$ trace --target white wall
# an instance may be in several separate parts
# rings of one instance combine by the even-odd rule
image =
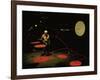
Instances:
[[[10,80],[10,73],[11,57],[10,46],[11,42],[10,44],[11,36],[10,36],[11,34],[11,18],[10,20],[11,16],[11,12],[10,9],[11,5],[10,4],[10,0],[0,0],[0,80]],[[67,3],[82,4],[87,4],[98,5],[98,42],[99,40],[98,45],[98,49],[100,46],[100,36],[99,38],[100,30],[99,32],[100,28],[99,25],[100,27],[99,21],[100,23],[100,0],[31,0],[34,1],[41,1],[50,2],[63,3]],[[100,72],[100,68],[98,68],[98,72],[99,74],[97,75],[80,76],[75,76],[65,77],[51,78],[35,79],[33,80],[89,80],[87,79],[92,80],[100,80]],[[98,51],[98,67],[100,67],[99,60],[100,62],[100,56],[99,52],[100,54],[100,48]]]

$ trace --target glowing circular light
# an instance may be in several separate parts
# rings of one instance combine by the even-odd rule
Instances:
[[[69,65],[72,66],[81,66],[82,64],[82,62],[78,60],[74,60],[76,61],[71,61]]]
[[[37,27],[37,25],[34,26]]]
[[[85,31],[85,23],[82,21],[78,21],[75,25],[75,31],[76,35],[81,37],[82,36],[84,35]]]
[[[57,57],[61,59],[66,59],[68,56],[69,55],[63,54],[58,54]]]
[[[43,44],[38,44],[33,47],[38,48],[45,48],[47,46]]]
[[[47,56],[38,56],[40,57],[33,58],[33,62],[36,63],[40,63],[47,62],[50,58]]]
[[[46,30],[44,30],[44,33],[48,33],[48,31]]]

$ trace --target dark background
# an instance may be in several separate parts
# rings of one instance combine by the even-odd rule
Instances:
[[[29,53],[32,52],[33,47],[30,43],[30,42],[35,41],[36,41],[40,38],[44,31],[44,30],[48,30],[48,32],[50,36],[51,47],[50,49],[51,51],[55,49],[66,47],[70,48],[68,49],[72,48],[78,52],[79,53],[87,57],[89,61],[89,14],[84,14],[68,13],[59,13],[45,12],[41,12],[27,11],[23,11],[22,14],[23,28],[22,26],[23,38],[23,44],[22,42],[23,48],[22,46],[23,50],[23,54]],[[80,20],[84,22],[86,27],[86,31],[84,35],[81,37],[77,36],[75,33],[75,25],[77,21],[81,21]],[[61,29],[68,29],[68,31],[61,31]],[[36,25],[38,26],[35,26]]]

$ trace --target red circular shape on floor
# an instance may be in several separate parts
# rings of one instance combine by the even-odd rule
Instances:
[[[43,44],[38,44],[33,47],[38,48],[45,48],[47,46]]]
[[[39,44],[41,42],[39,41],[34,41],[36,42],[31,42],[31,44]]]
[[[61,59],[66,59],[68,56],[69,55],[63,54],[58,54],[57,57]]]
[[[81,66],[82,64],[82,62],[78,60],[74,60],[76,61],[72,61],[70,62],[70,66]]]
[[[33,62],[37,63],[41,63],[46,62],[50,59],[48,56],[38,56],[40,57],[33,58]]]

